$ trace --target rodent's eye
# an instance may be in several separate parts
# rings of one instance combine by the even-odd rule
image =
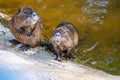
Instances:
[[[56,36],[60,37],[61,35],[60,34],[56,34]]]
[[[58,36],[58,34],[55,34],[55,36]]]
[[[27,13],[29,12],[25,12],[23,13]]]
[[[61,34],[59,33],[55,33],[56,38],[57,37],[61,37]]]
[[[31,15],[33,12],[30,12]]]
[[[60,34],[56,35],[59,36],[60,36]]]
[[[54,35],[57,36],[57,34]]]

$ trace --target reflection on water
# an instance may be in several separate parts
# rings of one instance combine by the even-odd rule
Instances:
[[[103,24],[103,20],[105,17],[105,16],[108,12],[106,8],[109,3],[109,1],[107,0],[100,0],[102,1],[94,0],[87,0],[86,2],[87,6],[83,7],[82,10],[84,13],[90,15],[88,17],[88,21],[96,23],[97,21],[99,24]]]
[[[59,0],[61,1],[55,0],[50,1],[48,0],[23,0],[25,1],[17,0],[16,1],[10,0],[0,0],[0,12],[1,12],[11,17],[17,10],[19,7],[24,6],[30,6],[34,8],[39,15],[43,18],[44,28],[43,38],[46,40],[49,40],[52,34],[52,32],[58,23],[59,24],[60,22],[67,21],[72,23],[75,25],[79,32],[79,44],[76,50],[75,49],[75,54],[77,59],[75,61],[89,66],[103,70],[110,73],[120,75],[120,53],[119,55],[120,49],[120,26],[119,28],[120,22],[120,0]]]

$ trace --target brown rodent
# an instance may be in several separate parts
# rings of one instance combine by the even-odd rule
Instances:
[[[78,33],[76,29],[73,24],[66,22],[62,22],[64,23],[60,23],[56,28],[51,39],[51,41],[53,45],[55,52],[56,50],[57,55],[56,56],[56,60],[61,61],[62,60],[61,57],[63,51],[67,51],[65,58],[71,59],[75,59],[74,58],[72,54],[75,48],[75,47],[78,43]]]
[[[42,20],[32,8],[28,7],[21,7],[23,8],[19,8],[16,14],[15,13],[11,20],[10,25],[10,30],[12,34],[13,34],[16,39],[10,40],[11,43],[16,44],[20,43],[24,44],[20,47],[20,50],[24,51],[29,49],[31,47],[35,47],[39,45],[40,45],[41,41],[41,36],[43,28],[42,21]]]

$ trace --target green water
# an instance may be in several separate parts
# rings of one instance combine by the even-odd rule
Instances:
[[[49,40],[55,27],[61,22],[70,22],[74,24],[78,30],[79,32],[79,43],[74,53],[74,54],[76,57],[75,62],[96,68],[115,75],[120,75],[120,29],[120,0],[23,0],[25,1],[19,0],[0,0],[0,12],[1,12],[11,17],[17,10],[19,7],[26,6],[30,6],[34,8],[34,9],[43,19],[44,28],[43,37],[45,40]]]

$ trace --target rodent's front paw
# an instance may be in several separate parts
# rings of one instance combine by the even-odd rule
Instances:
[[[25,29],[24,28],[20,28],[19,31],[20,33],[24,33],[25,31]]]
[[[31,34],[31,32],[29,32],[24,28],[23,27],[19,29],[19,32],[22,34],[26,34],[24,35],[30,36]]]

